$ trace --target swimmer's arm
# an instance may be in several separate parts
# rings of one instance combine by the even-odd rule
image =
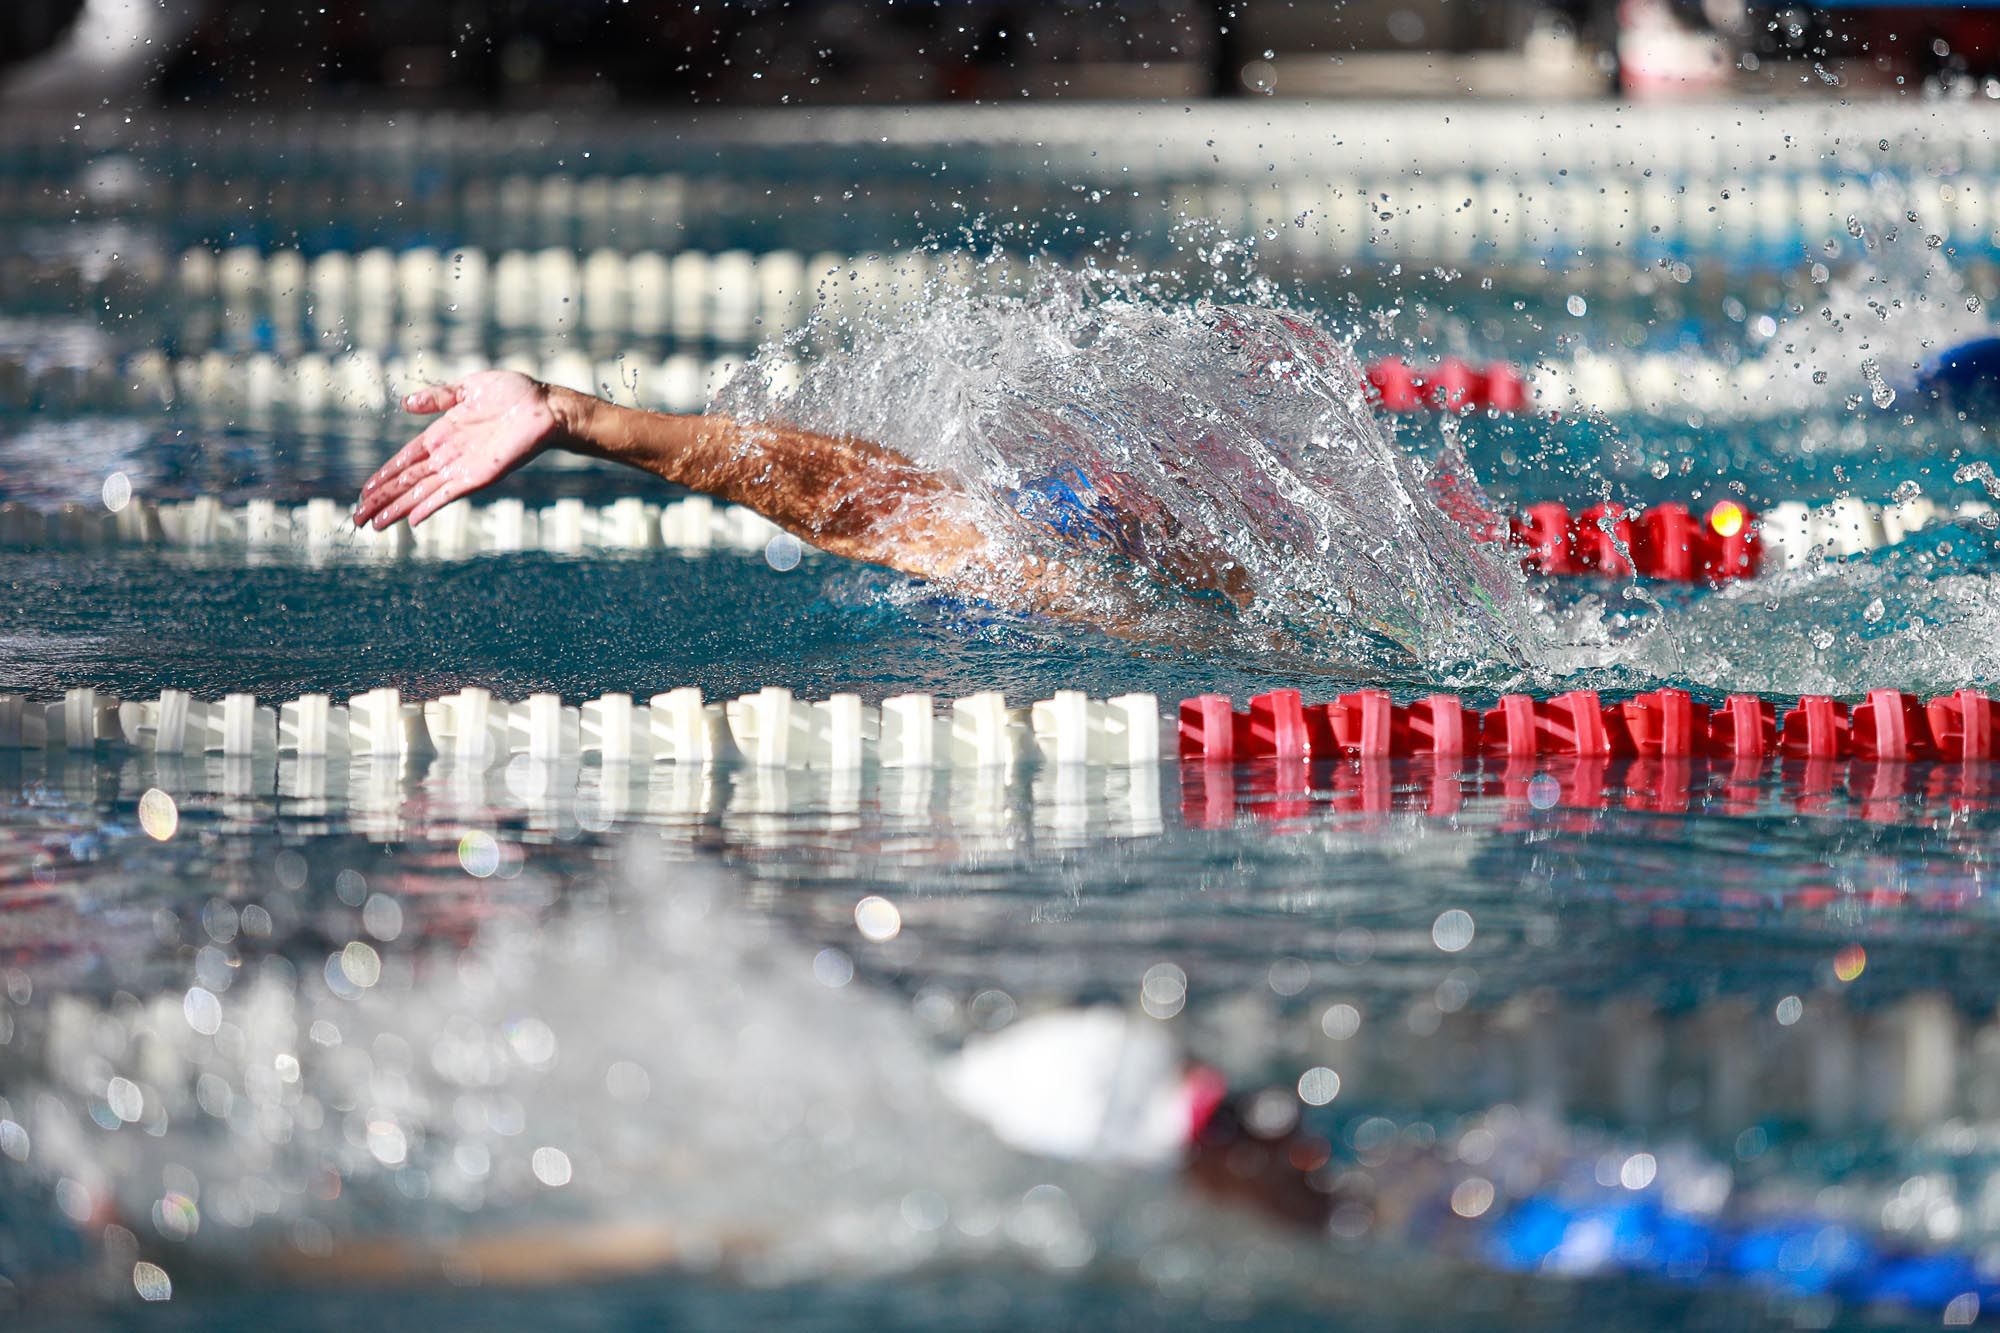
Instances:
[[[739,421],[723,416],[674,416],[628,408],[561,389],[554,390],[558,421],[573,451],[622,463],[721,499],[746,506],[822,550],[932,578],[951,576],[985,554],[986,538],[972,520],[962,493],[944,477],[877,443],[857,437],[824,435],[782,423]]]
[[[988,559],[987,542],[963,496],[949,481],[878,444],[854,437],[824,435],[783,424],[743,422],[720,416],[680,416],[633,409],[505,371],[490,371],[412,393],[403,404],[412,413],[443,413],[366,482],[353,521],[380,529],[406,518],[415,526],[450,502],[481,490],[548,449],[557,448],[621,463],[730,502],[743,504],[820,549],[929,578],[949,577]]]

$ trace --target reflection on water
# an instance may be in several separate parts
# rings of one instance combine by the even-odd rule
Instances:
[[[1985,1145],[2000,1111],[2000,1045],[1983,866],[2000,832],[1984,767],[1846,765],[1758,770],[1550,760],[1450,774],[1423,763],[819,773],[718,766],[190,761],[26,752],[4,758],[0,1147],[18,1186],[0,1229],[30,1292],[130,1290],[136,1264],[153,1264],[197,1302],[275,1264],[365,1275],[567,1276],[662,1263],[790,1279],[980,1262],[1070,1274],[1176,1298],[1254,1271],[1251,1306],[1425,1308],[1438,1273],[1536,1271],[1632,1283],[1627,1309],[1677,1311],[1698,1293],[1775,1290],[1783,1320],[1883,1298],[1944,1311],[1997,1227]],[[938,1098],[931,1071],[968,1035],[1014,1028],[1055,1007],[1108,1000],[1223,1075],[1243,1124],[1284,1147],[1331,1209],[1331,1231],[1217,1225],[1204,1181],[1019,1157]],[[1369,1298],[1318,1260],[1329,1249],[1417,1274]],[[1544,1310],[1541,1280],[1489,1294],[1500,1321]],[[1754,1255],[1824,1232],[1812,1263]]]

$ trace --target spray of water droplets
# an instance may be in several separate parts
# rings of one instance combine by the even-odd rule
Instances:
[[[1069,614],[1134,638],[1272,654],[1371,675],[1509,668],[1524,662],[1521,583],[1503,554],[1476,540],[1438,506],[1439,469],[1400,447],[1370,409],[1360,367],[1347,347],[1308,317],[1276,304],[1155,299],[1135,280],[1037,269],[1009,290],[948,288],[879,304],[793,380],[767,373],[770,353],[747,366],[720,391],[719,411],[871,438],[955,479],[974,506],[992,558],[950,591],[1016,609]],[[1062,565],[1061,596],[1028,574],[1050,559]],[[1066,509],[1048,500],[1052,489],[1076,498]],[[1472,486],[1462,466],[1450,470],[1460,486]]]

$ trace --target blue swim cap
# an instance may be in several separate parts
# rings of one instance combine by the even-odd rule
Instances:
[[[1969,340],[1929,358],[1918,372],[1915,387],[1920,394],[1954,400],[1971,397],[2000,396],[2000,336]]]

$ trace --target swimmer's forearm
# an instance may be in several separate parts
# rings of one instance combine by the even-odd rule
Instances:
[[[679,475],[690,470],[689,460],[699,452],[725,446],[724,438],[733,424],[722,418],[678,415],[624,408],[597,397],[550,385],[547,399],[559,433],[550,443],[576,453],[625,464],[683,484],[694,485]]]
[[[572,390],[550,387],[548,402],[558,430],[551,444],[646,471],[671,482],[748,507],[823,550],[927,576],[954,572],[984,547],[984,538],[965,515],[958,490],[944,477],[879,444],[856,437],[825,435],[780,422],[742,422],[723,416],[683,416],[623,407]]]

